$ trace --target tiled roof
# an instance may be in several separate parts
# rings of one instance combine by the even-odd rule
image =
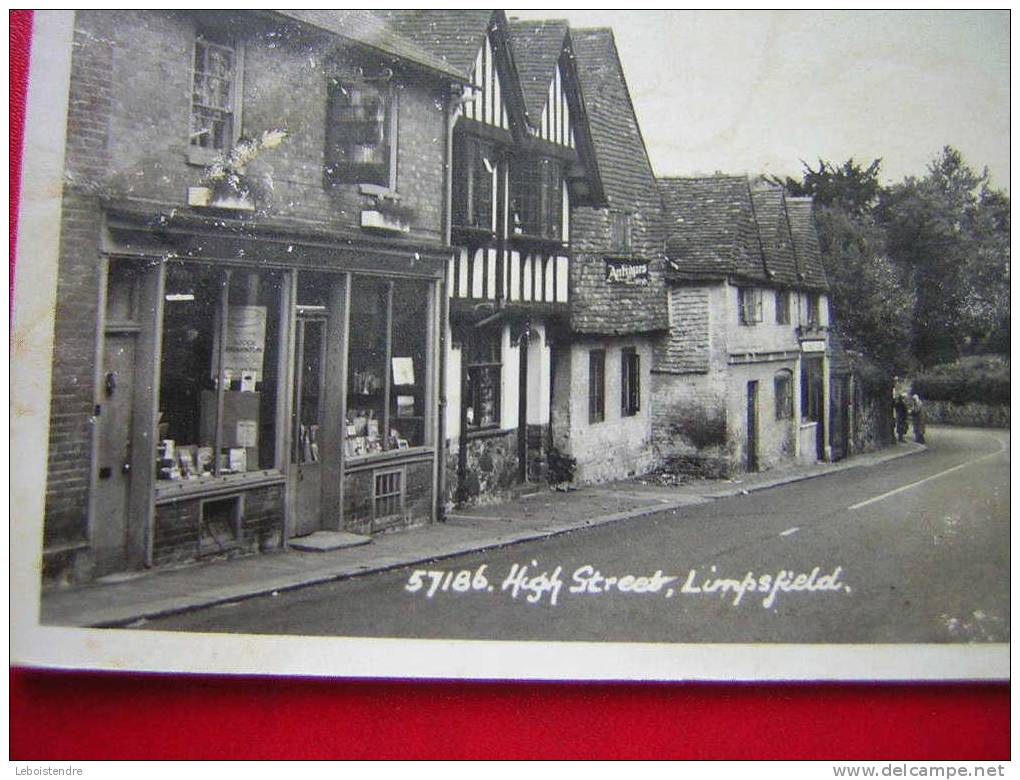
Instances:
[[[570,45],[575,57],[575,69],[590,135],[594,163],[607,202],[604,206],[577,208],[572,217],[571,239],[574,250],[571,325],[574,332],[628,334],[668,329],[664,273],[662,206],[611,29],[569,30]],[[648,282],[643,285],[614,284],[606,280],[606,256],[613,257],[610,209],[630,214],[631,251],[626,256],[629,260],[648,264]]]
[[[764,252],[767,271],[776,283],[795,286],[799,284],[797,257],[782,188],[758,182],[752,189],[752,202]]]
[[[812,199],[803,197],[786,197],[787,207],[798,262],[803,276],[802,285],[820,289],[828,289],[827,279],[821,259],[821,254],[816,225],[814,220]]]
[[[416,10],[380,10],[373,12],[380,18],[385,20],[398,33],[465,74],[470,74],[494,13],[493,9],[485,10],[472,9]]]
[[[569,25],[565,20],[527,21],[512,20],[510,24],[512,45],[529,122],[534,126],[538,126],[547,100],[549,85],[553,80]]]
[[[669,276],[676,278],[709,277],[732,274],[751,279],[766,281],[763,263],[763,254],[754,213],[749,184],[745,176],[714,175],[705,177],[659,179],[658,183],[665,211],[666,229],[666,250]]]
[[[368,11],[360,10],[316,10],[276,10],[278,14],[346,38],[353,41],[460,81],[467,81],[468,70],[437,56],[417,42],[409,39],[393,29],[386,21]]]
[[[570,35],[582,97],[588,117],[598,172],[611,208],[630,209],[636,201],[649,197],[655,198],[656,185],[612,33],[608,28],[570,30]]]

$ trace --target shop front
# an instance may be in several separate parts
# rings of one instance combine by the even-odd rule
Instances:
[[[430,522],[436,517],[439,324],[442,276],[448,257],[441,249],[402,242],[334,240],[329,237],[188,218],[157,226],[120,214],[108,218],[104,259],[106,278],[99,401],[91,532],[98,573],[286,546],[291,540],[327,530],[369,534]]]

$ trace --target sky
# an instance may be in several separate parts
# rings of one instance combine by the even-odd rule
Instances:
[[[1000,11],[562,11],[513,10],[507,14],[530,19],[567,18],[573,27],[612,26],[651,161],[657,175],[690,175],[712,173],[762,173],[800,177],[803,160],[816,167],[819,159],[840,163],[850,158],[865,164],[882,157],[881,179],[887,183],[925,174],[930,161],[947,144],[958,148],[975,171],[988,166],[994,187],[1009,190],[1009,11]]]

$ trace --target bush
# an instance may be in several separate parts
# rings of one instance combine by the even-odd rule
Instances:
[[[924,400],[941,401],[964,404],[973,402],[987,404],[1010,404],[1010,364],[1007,357],[992,355],[979,355],[963,358],[953,363],[935,366],[912,380],[913,391]]]

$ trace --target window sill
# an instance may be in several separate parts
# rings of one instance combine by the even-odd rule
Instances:
[[[434,449],[428,445],[410,448],[384,451],[367,455],[351,456],[346,457],[344,465],[344,471],[354,471],[386,464],[408,460],[419,460],[429,457],[434,453]]]
[[[399,193],[389,187],[372,183],[358,183],[358,190],[360,194],[388,200],[398,201],[402,198]]]
[[[187,149],[186,157],[188,165],[201,166],[207,166],[223,154],[221,150],[212,149],[204,147],[193,146],[189,145]]]
[[[472,226],[453,224],[452,231],[455,240],[460,240],[466,243],[484,243],[492,241],[495,237],[495,233],[491,230]]]
[[[549,238],[525,233],[515,233],[510,236],[511,245],[538,246],[560,249],[566,247],[562,239]]]
[[[209,476],[183,480],[163,480],[158,482],[155,489],[155,503],[160,504],[186,498],[202,496],[214,493],[232,492],[251,488],[283,483],[285,478],[280,470],[272,469],[216,476]]]

